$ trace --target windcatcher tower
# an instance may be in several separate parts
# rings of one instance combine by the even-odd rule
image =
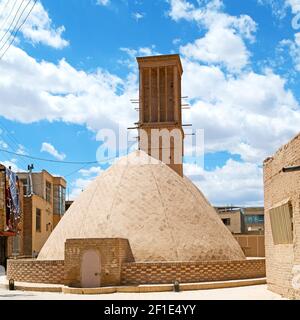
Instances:
[[[153,157],[158,159],[165,163],[181,176],[183,176],[183,164],[182,166],[184,133],[182,126],[182,114],[181,103],[182,99],[181,92],[181,80],[183,72],[180,56],[176,54],[174,55],[167,55],[143,57],[137,58],[139,69],[140,82],[139,113],[139,120],[138,124],[139,134],[139,148]]]

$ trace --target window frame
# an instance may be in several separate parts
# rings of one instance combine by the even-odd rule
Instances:
[[[231,218],[222,218],[222,222],[223,222],[225,226],[231,226]],[[229,223],[225,223],[225,221],[228,222],[229,220]]]
[[[272,208],[269,211],[270,222],[272,237],[274,245],[278,245],[293,244],[294,237],[293,214],[293,207],[291,201],[288,202]]]
[[[52,196],[52,183],[47,180],[46,179],[45,188],[45,198],[48,203],[51,203],[53,197]]]
[[[42,231],[42,210],[40,208],[36,208],[35,219],[35,230],[36,232],[41,233]],[[38,225],[38,220],[39,222],[39,228]],[[38,218],[39,215],[39,220]]]

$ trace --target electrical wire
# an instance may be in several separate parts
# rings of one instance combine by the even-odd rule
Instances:
[[[35,160],[46,162],[56,163],[67,164],[83,164],[87,165],[92,164],[104,163],[108,161],[116,159],[116,157],[108,158],[104,160],[100,161],[69,161],[55,160],[47,159],[39,157],[31,156],[18,153],[10,151],[4,149],[0,149],[1,152],[3,152],[30,159]]]
[[[4,136],[1,136],[1,139],[9,146],[11,150],[17,153],[19,151],[17,151],[20,147],[22,144],[17,141],[11,134],[10,136],[9,130],[1,123],[1,119],[0,122],[0,129],[6,131],[7,135],[6,135],[12,143],[12,144],[6,140]],[[27,165],[27,164],[25,160],[21,157],[19,158],[23,164],[26,169]]]
[[[15,7],[18,1],[19,0],[15,0],[15,1],[12,7],[11,8],[10,12],[9,13],[5,19],[4,20],[2,24],[1,23],[0,31],[1,31],[9,19],[12,14]]]
[[[67,178],[79,172],[79,171],[84,169],[88,167],[90,164],[87,164],[83,166],[78,169],[75,170],[70,173],[67,174],[62,177]]]
[[[8,28],[2,37],[1,36],[0,42],[4,39],[7,34],[10,33],[11,36],[11,30],[10,30],[14,23],[22,6],[25,1],[26,0],[22,0],[22,1],[17,10],[12,21],[11,22]],[[14,29],[12,30],[14,30],[17,24],[12,28]],[[30,2],[28,2],[26,7],[27,7]],[[20,18],[20,15],[17,22],[18,24],[18,22]]]
[[[0,61],[12,45],[14,42],[17,35],[19,31],[25,23],[27,20],[29,16],[33,10],[38,0],[34,0],[34,2],[30,10],[25,18],[21,24],[18,28],[14,33],[13,37],[10,43],[9,44],[9,45],[4,52],[0,57]],[[3,48],[0,48],[0,52],[2,49]],[[24,12],[26,8],[22,11]]]
[[[2,12],[1,10],[0,16],[3,16],[1,15],[5,12],[5,8],[6,9],[9,2],[9,0],[7,0],[4,6],[3,7]]]

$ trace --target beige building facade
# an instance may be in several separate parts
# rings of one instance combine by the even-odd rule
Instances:
[[[288,167],[300,166],[300,134],[287,144],[280,148],[273,157],[266,159],[264,163],[264,180],[265,202],[265,233],[266,255],[266,267],[268,288],[289,298],[300,298],[299,282],[300,274],[300,170],[287,170]]]
[[[219,215],[223,222],[227,227],[233,234],[264,235],[264,207],[242,207],[226,206],[224,207],[215,207]]]
[[[214,209],[216,209],[222,221],[232,234],[240,234],[244,233],[244,219],[242,209],[238,207],[217,207]]]
[[[23,255],[28,256],[37,256],[41,249],[53,230],[61,219],[65,212],[65,199],[66,181],[61,177],[55,177],[46,171],[44,169],[42,172],[32,173],[31,176],[27,173],[17,173],[23,185],[24,202],[23,235]]]
[[[264,207],[240,207],[226,206],[224,207],[215,207],[222,221],[234,236],[237,241],[241,247],[246,257],[265,257],[265,253],[264,220]]]

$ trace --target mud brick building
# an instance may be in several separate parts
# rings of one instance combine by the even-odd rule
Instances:
[[[182,167],[184,128],[181,117],[182,103],[181,85],[182,67],[179,55],[166,55],[137,58],[140,76],[139,121],[135,124],[139,134],[139,149],[122,158],[99,176],[84,190],[70,207],[51,234],[41,250],[37,260],[8,260],[8,278],[12,277],[17,281],[49,283],[60,283],[70,286],[86,288],[95,288],[103,286],[150,283],[172,283],[176,280],[183,282],[208,281],[259,278],[265,275],[264,259],[247,260],[241,248],[209,202],[202,193],[183,173]],[[153,131],[164,136],[152,135]],[[174,130],[177,136],[172,135]]]
[[[280,148],[273,157],[266,159],[264,163],[265,218],[266,267],[268,288],[289,298],[300,298],[300,212],[300,167],[300,134],[288,143]]]

